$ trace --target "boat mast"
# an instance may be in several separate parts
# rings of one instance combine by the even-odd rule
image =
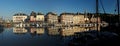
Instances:
[[[118,11],[119,21],[120,24],[120,20],[119,9],[119,0],[117,0],[117,7]]]
[[[99,14],[98,9],[98,4],[99,4],[98,0],[96,0],[96,10],[97,22],[97,32],[98,30],[98,12]]]
[[[96,0],[96,14],[98,17],[98,0]]]

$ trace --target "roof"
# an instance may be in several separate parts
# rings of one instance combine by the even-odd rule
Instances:
[[[78,12],[74,15],[83,15],[85,14],[81,13]]]
[[[12,16],[27,16],[27,14],[21,13],[17,13]]]
[[[31,16],[36,16],[36,14],[33,10],[30,15]]]
[[[61,13],[60,16],[63,15],[85,15],[82,13],[77,13],[79,12],[75,13]]]
[[[57,14],[52,12],[48,12],[46,15],[50,14],[54,15],[58,15]]]
[[[39,12],[39,13],[36,14],[38,15],[45,15]]]
[[[62,13],[59,15],[75,15],[75,13]]]

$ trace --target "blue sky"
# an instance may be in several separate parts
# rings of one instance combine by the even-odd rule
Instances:
[[[85,10],[87,10],[87,12],[91,12],[91,13],[95,12],[95,0],[0,0],[0,17],[3,17],[5,19],[9,19],[7,18],[12,19],[12,17],[15,13],[19,13],[20,12],[25,13],[29,15],[31,12],[31,11],[40,12],[44,13],[45,14],[48,12],[54,12],[58,14],[62,13],[63,12],[75,12],[73,13],[79,12],[84,13]],[[115,6],[116,2],[116,0],[102,0],[104,7],[107,13],[114,13]],[[101,8],[101,4],[99,8],[100,12],[104,12],[103,11]]]

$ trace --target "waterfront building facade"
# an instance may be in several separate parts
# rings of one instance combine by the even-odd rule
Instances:
[[[44,18],[45,20],[44,15],[45,14],[40,13],[39,12],[36,16],[36,21],[39,22],[44,22]]]
[[[26,20],[28,16],[26,14],[22,13],[18,13],[14,15],[13,16],[13,21],[14,23],[25,22],[25,20]]]
[[[35,13],[33,10],[30,15],[30,16],[25,15],[27,14],[22,13],[18,13],[13,16],[13,22],[19,23],[22,22],[43,22],[41,23],[47,22],[49,24],[56,24],[69,25],[74,25],[78,24],[91,23],[89,22],[93,23],[97,23],[96,22],[100,23],[101,21],[100,17],[95,18],[97,17],[88,17],[90,18],[86,17],[85,16],[85,15],[81,13],[61,13],[59,17],[56,13],[50,12],[49,12],[45,15],[41,13]],[[87,22],[86,23],[86,21],[87,21]]]
[[[48,12],[46,16],[47,22],[48,23],[52,23],[50,24],[57,23],[58,23],[58,18],[57,14],[52,12]]]
[[[36,22],[36,14],[33,10],[30,15],[30,22]]]
[[[85,23],[85,21],[84,14],[78,13],[74,15],[73,20],[73,24],[81,24]]]
[[[74,13],[63,13],[59,15],[61,16],[60,17],[61,23],[66,25],[67,24],[73,24],[73,19]]]

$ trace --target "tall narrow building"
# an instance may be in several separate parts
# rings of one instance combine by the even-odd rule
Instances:
[[[30,15],[30,22],[36,22],[36,14],[33,10]]]

